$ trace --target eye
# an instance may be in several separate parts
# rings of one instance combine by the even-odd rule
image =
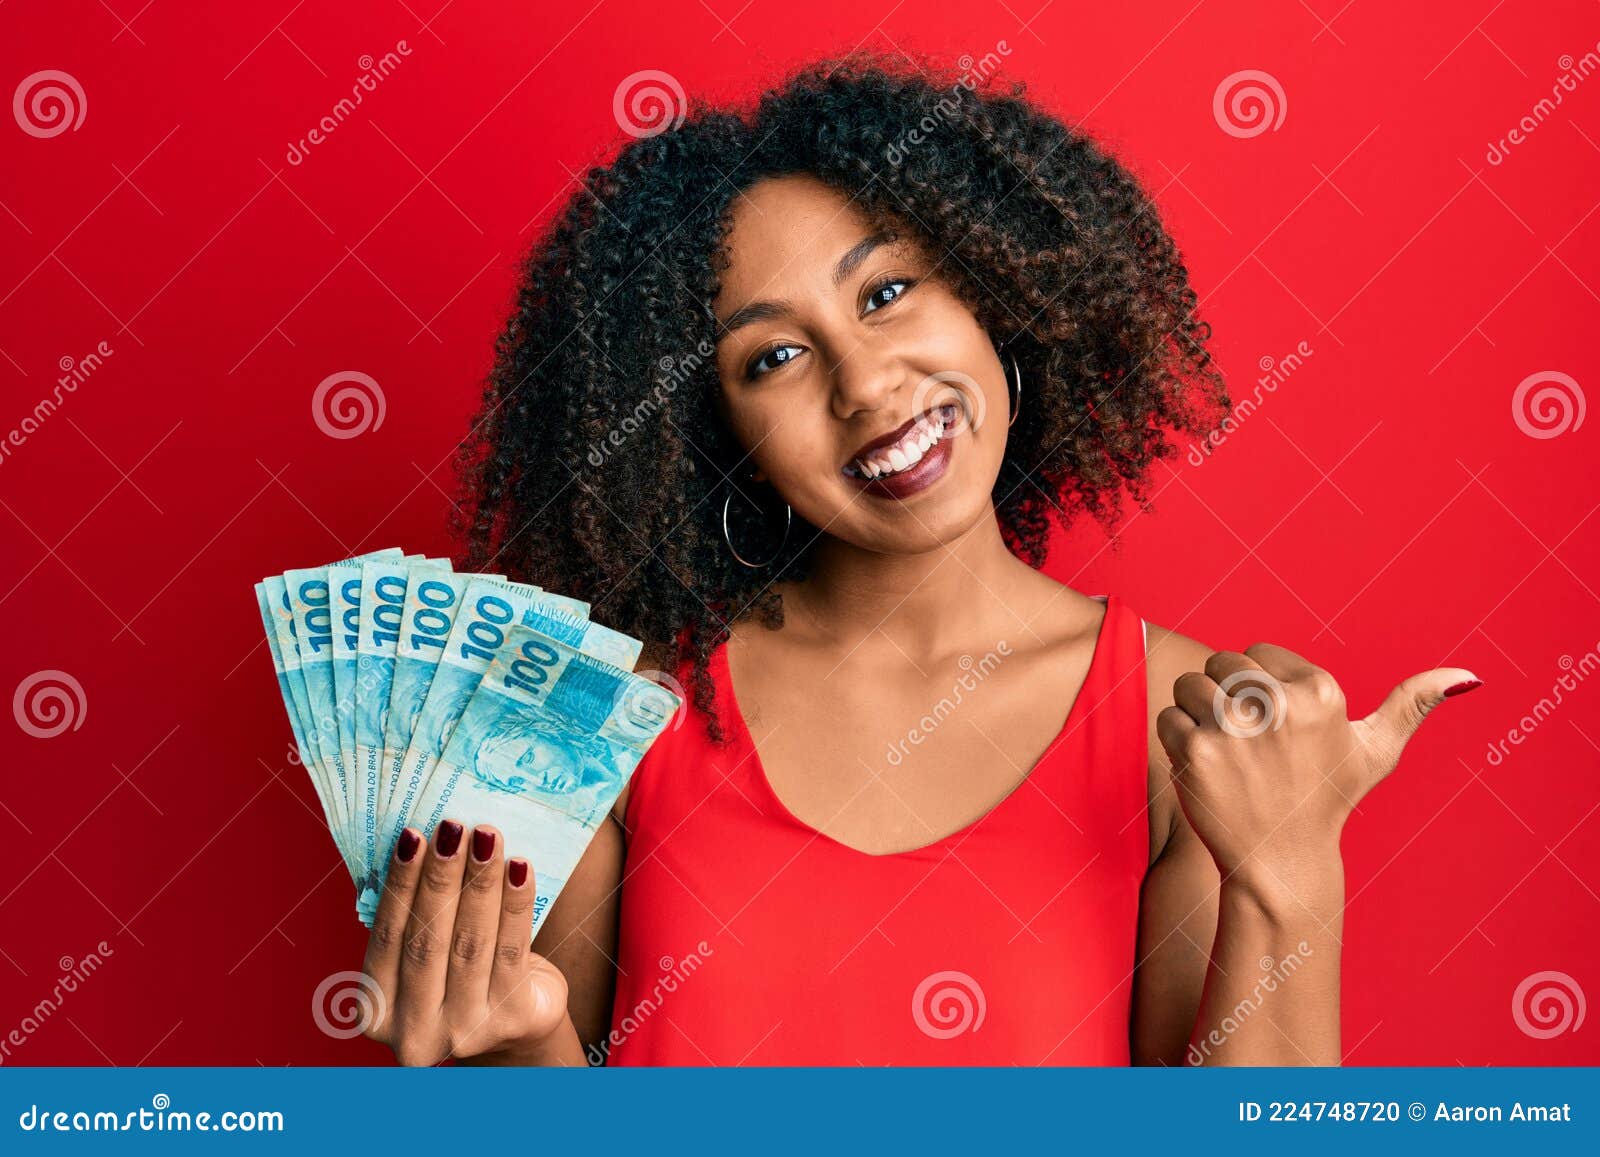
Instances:
[[[757,355],[747,364],[746,375],[751,378],[763,376],[792,361],[801,351],[801,347],[790,345],[776,345],[768,348]]]
[[[909,279],[896,277],[883,280],[871,289],[867,297],[867,307],[864,312],[873,312],[897,300],[912,288],[915,282]]]

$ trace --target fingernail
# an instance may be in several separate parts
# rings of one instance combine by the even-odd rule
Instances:
[[[1454,685],[1444,691],[1443,696],[1449,697],[1471,691],[1482,685],[1482,681],[1477,679],[1470,679]]]
[[[472,838],[472,855],[474,860],[480,863],[488,862],[493,856],[495,844],[495,837],[492,831],[481,829],[475,829]]]
[[[523,886],[527,880],[529,864],[523,859],[511,859],[508,865],[508,878],[512,887],[517,888]]]
[[[464,830],[462,825],[454,821],[446,820],[439,825],[437,836],[436,851],[441,858],[449,858],[455,854],[459,847]]]
[[[409,863],[415,856],[421,844],[419,833],[407,827],[401,833],[398,840],[396,854],[399,861],[403,863]]]

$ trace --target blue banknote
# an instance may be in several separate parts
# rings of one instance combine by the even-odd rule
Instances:
[[[589,620],[589,603],[490,575],[457,575],[447,563],[390,549],[267,578],[255,586],[257,605],[296,747],[357,890],[357,911],[371,924],[395,838],[408,822],[430,835],[444,816],[469,824],[493,823],[505,833],[508,851],[533,862],[539,889],[530,934],[537,929],[640,759],[682,704],[670,691],[630,672],[640,653],[640,642]]]
[[[336,724],[340,753],[348,774],[356,775],[354,747],[355,718],[354,711],[357,671],[361,569],[362,563],[350,560],[329,565],[327,570],[332,626],[332,655],[331,664],[336,711]],[[358,801],[361,793],[359,783],[356,794]]]
[[[384,815],[375,864],[382,877],[395,841],[412,818],[415,804],[439,760],[453,728],[512,625],[519,623],[561,640],[576,649],[625,669],[632,669],[641,649],[638,641],[586,619],[587,604],[528,585],[479,576],[468,582],[411,737],[397,785]],[[366,921],[375,910],[376,894],[357,907]]]
[[[418,576],[408,584],[403,603],[391,691],[385,726],[381,784],[385,794],[379,816],[379,834],[386,830],[384,819],[394,811],[407,750],[468,584],[479,576],[440,573]]]
[[[330,774],[330,790],[342,796],[343,819],[346,826],[343,834],[365,867],[364,852],[355,829],[356,804],[339,739],[337,701],[333,680],[332,609],[327,566],[286,571],[283,576],[289,598],[311,717],[303,721],[314,734],[324,765]]]
[[[342,794],[334,791],[331,772],[320,749],[295,632],[293,611],[286,585],[281,576],[268,576],[262,583],[272,617],[275,634],[290,690],[292,703],[310,760],[305,766],[322,802],[332,836],[354,880],[361,881],[365,866],[348,839],[348,824]]]
[[[409,556],[403,560],[361,561],[355,595],[355,624],[354,657],[346,658],[341,652],[349,637],[335,639],[335,683],[341,698],[341,727],[345,718],[351,720],[352,754],[348,767],[356,783],[357,812],[353,818],[370,879],[384,791],[382,760],[384,736],[405,592],[412,573],[449,572],[449,560]],[[350,598],[350,581],[339,584],[342,598]],[[342,625],[347,627],[351,608],[346,608]],[[343,683],[354,685],[347,699]]]
[[[292,706],[305,742],[304,749],[311,761],[305,765],[318,794],[340,853],[357,882],[365,874],[366,862],[350,836],[349,813],[334,760],[338,755],[336,730],[330,738],[321,726],[324,713],[331,721],[333,712],[331,685],[326,688],[328,700],[325,713],[322,694],[313,695],[314,686],[321,692],[324,677],[331,683],[331,668],[324,674],[320,668],[307,678],[306,660],[317,644],[304,642],[294,597],[285,576],[269,576],[259,584],[274,628],[273,634],[289,687]],[[398,549],[391,548],[359,557],[398,558],[402,554]]]
[[[314,749],[306,736],[291,688],[288,669],[278,635],[278,624],[275,620],[273,607],[266,582],[255,584],[256,597],[275,673],[290,725],[301,766],[306,770],[325,815],[330,813],[330,802],[327,797],[321,772],[318,767]],[[298,675],[298,652],[294,651],[293,660]]]
[[[521,624],[511,627],[454,728],[415,811],[418,829],[429,836],[444,817],[469,825],[491,823],[503,832],[508,853],[531,861],[538,886],[532,928],[535,933],[643,755],[680,707],[678,696],[650,680],[584,654],[568,644]]]
[[[469,583],[412,735],[402,772],[388,812],[387,848],[413,816],[416,800],[439,758],[455,724],[512,624],[520,624],[558,639],[581,652],[631,671],[642,649],[638,641],[587,619],[585,604],[524,584],[477,576]]]

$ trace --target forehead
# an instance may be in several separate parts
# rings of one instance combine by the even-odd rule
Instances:
[[[844,194],[810,175],[795,174],[765,178],[755,183],[732,203],[726,237],[730,264],[722,275],[718,305],[736,306],[756,296],[782,295],[782,285],[804,284],[817,277],[826,278],[838,256],[873,230],[871,221]]]

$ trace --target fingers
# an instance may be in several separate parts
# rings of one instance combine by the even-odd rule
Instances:
[[[1175,706],[1165,708],[1157,715],[1157,736],[1169,758],[1174,776],[1181,777],[1186,769],[1188,761],[1187,753],[1191,736],[1201,728],[1186,710]]]
[[[448,959],[447,987],[445,1001],[447,1013],[462,1017],[480,1015],[488,994],[490,974],[496,949],[504,869],[502,859],[503,838],[494,827],[478,826],[472,833],[462,889]]]
[[[1185,713],[1199,726],[1216,726],[1214,703],[1221,692],[1217,681],[1208,674],[1197,672],[1184,672],[1174,683],[1174,705]]]
[[[400,965],[402,1020],[407,1010],[426,1015],[436,1014],[443,1004],[447,975],[447,955],[455,920],[466,857],[462,847],[463,827],[456,821],[444,820],[438,824],[431,848],[420,857],[422,864],[406,927]]]
[[[1255,671],[1260,672],[1265,670],[1257,662],[1244,653],[1230,651],[1218,651],[1209,656],[1205,665],[1204,674],[1219,685],[1226,683],[1232,676],[1237,683],[1240,672]]]
[[[374,980],[383,995],[384,1023],[374,1024],[372,1034],[377,1039],[386,1039],[387,1023],[396,1007],[399,993],[399,976],[405,933],[413,898],[421,873],[421,860],[418,854],[422,844],[420,833],[406,827],[397,840],[368,942],[363,971]]]
[[[1375,742],[1385,755],[1380,764],[1384,771],[1392,770],[1405,746],[1414,735],[1430,712],[1448,697],[1479,686],[1481,682],[1471,671],[1458,668],[1439,668],[1412,676],[1398,684],[1365,721]]]
[[[1267,643],[1257,643],[1246,648],[1243,655],[1281,682],[1287,682],[1308,679],[1321,669],[1296,653],[1282,647]]]
[[[1331,703],[1339,697],[1336,682],[1330,675],[1293,652],[1271,644],[1256,643],[1243,652],[1217,651],[1207,659],[1204,672],[1187,672],[1174,683],[1174,701],[1202,727],[1230,730],[1254,727],[1263,711],[1271,717],[1283,709],[1285,684],[1296,683],[1308,686],[1319,702]],[[1230,713],[1241,713],[1245,718],[1236,720]]]
[[[533,909],[536,892],[536,883],[533,871],[525,859],[513,859],[506,863],[504,882],[500,895],[497,942],[490,979],[489,1000],[491,1008],[506,999],[523,981],[531,951]]]

